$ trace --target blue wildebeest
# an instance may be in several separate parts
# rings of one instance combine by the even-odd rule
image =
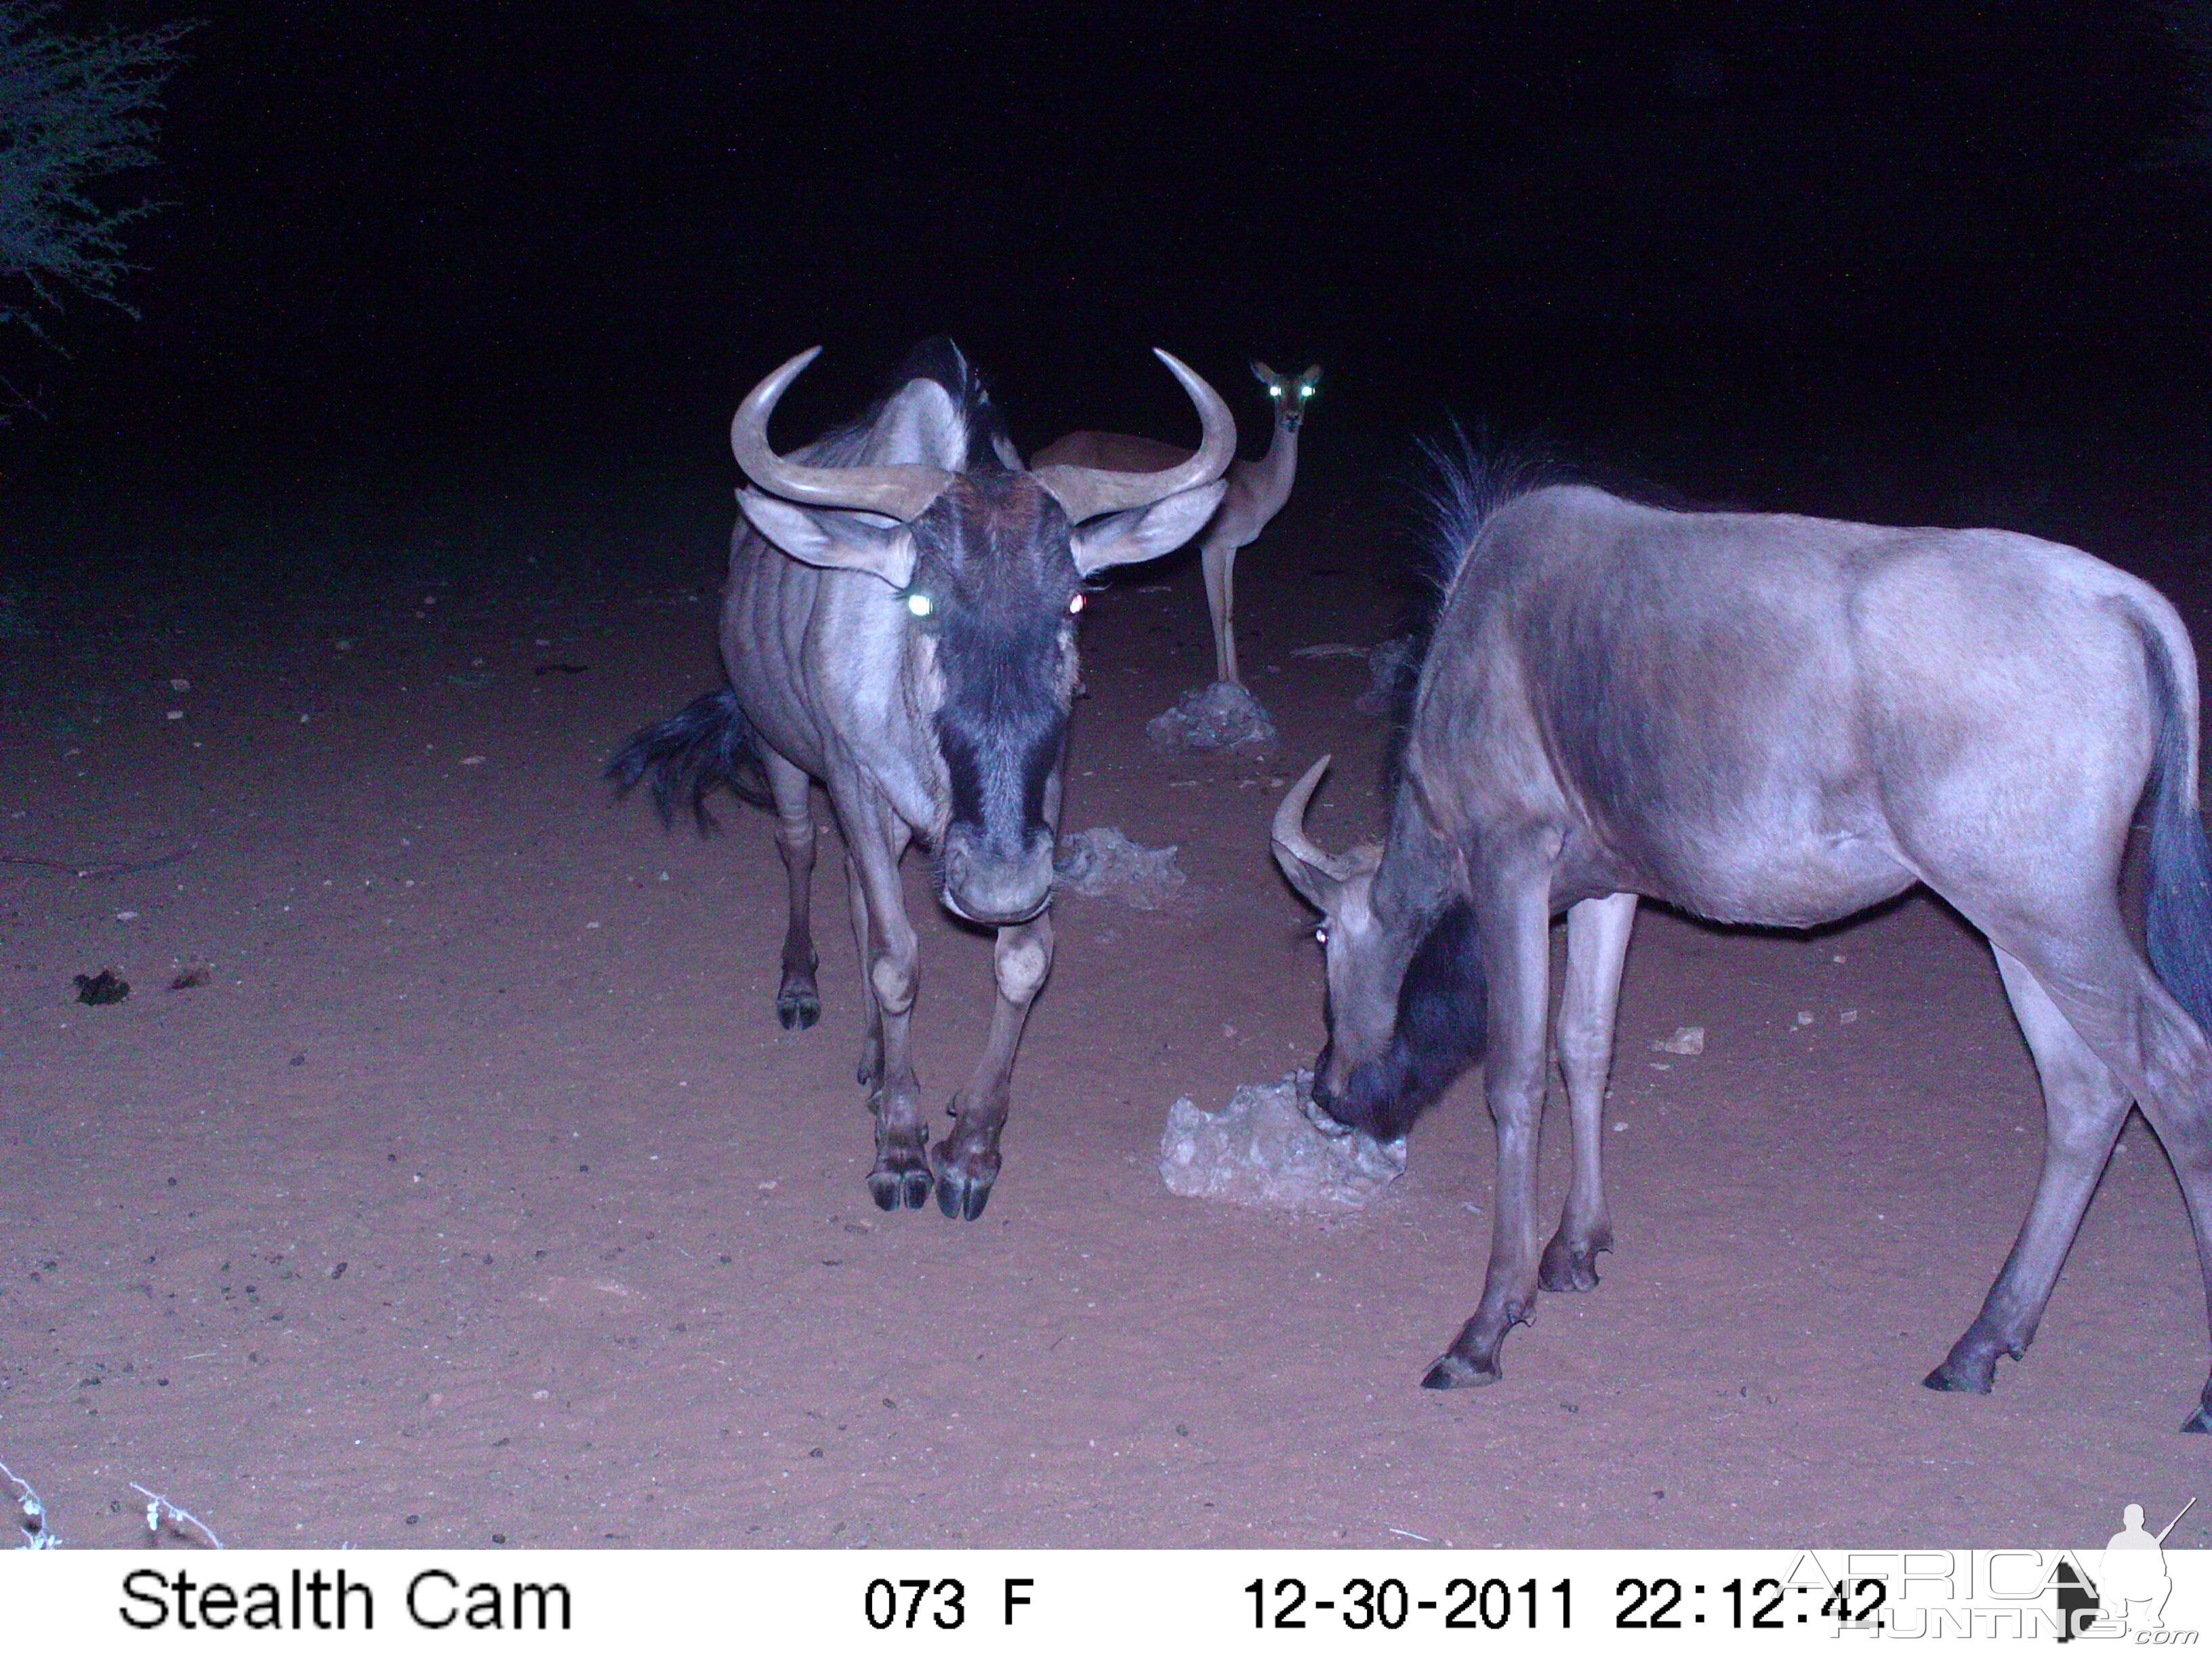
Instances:
[[[790,897],[776,1013],[787,1029],[811,1026],[820,1012],[808,907],[816,839],[809,779],[823,784],[843,837],[868,1017],[860,1074],[878,1120],[871,1191],[881,1208],[921,1207],[933,1184],[945,1215],[980,1216],[999,1170],[1010,1073],[1027,1012],[1051,964],[1048,903],[1084,579],[1108,567],[1171,552],[1214,512],[1236,441],[1231,416],[1213,389],[1171,356],[1158,354],[1199,408],[1203,441],[1182,466],[1135,476],[1072,465],[1024,471],[978,376],[949,341],[918,346],[886,397],[866,414],[787,457],[769,447],[766,423],[781,392],[817,353],[793,356],[745,397],[732,424],[732,448],[749,479],[732,543],[720,639],[729,684],[636,735],[610,763],[607,774],[623,791],[648,778],[665,821],[685,794],[705,828],[704,794],[720,782],[776,812]],[[897,866],[914,839],[936,848],[942,901],[959,918],[994,928],[995,1006],[985,1048],[943,1141],[930,1148],[908,1039],[916,981],[916,939],[903,907]]]
[[[1498,1145],[1492,1249],[1480,1306],[1424,1382],[1438,1389],[1494,1382],[1502,1341],[1545,1290],[1589,1289],[1613,1236],[1600,1170],[1601,1114],[1623,961],[1639,895],[1720,921],[1800,928],[1847,916],[1923,881],[1985,933],[2042,1079],[2048,1118],[2044,1168],[2023,1228],[1980,1311],[1926,1386],[1987,1392],[2000,1355],[2024,1353],[2132,1100],[2168,1151],[2212,1282],[2212,865],[2198,807],[2198,687],[2190,638],[2171,605],[2147,585],[2076,550],[2008,532],[1890,529],[1783,515],[1666,512],[1579,484],[1512,485],[1468,460],[1446,465],[1442,553],[1449,574],[1411,702],[1385,844],[1334,856],[1313,844],[1303,820],[1326,757],[1285,797],[1273,823],[1274,854],[1297,890],[1323,912],[1329,1041],[1315,1064],[1314,1103],[1333,1122],[1393,1138],[1478,1061]],[[1560,1225],[1540,1251],[1534,1176],[1545,1075],[1548,921],[1565,911],[1568,959],[1558,1030],[1576,1157]],[[2123,914],[2120,874],[2137,816],[2144,822],[2145,956]],[[2212,1431],[2212,1382],[2185,1428]]]

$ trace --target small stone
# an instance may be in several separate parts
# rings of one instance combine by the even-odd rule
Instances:
[[[1684,1055],[1695,1055],[1704,1053],[1706,1035],[1705,1028],[1697,1026],[1679,1027],[1672,1037],[1653,1043],[1653,1048],[1666,1053]]]
[[[1801,1028],[1811,1025],[1815,1022],[1815,1015],[1809,1011],[1800,1010],[1795,1016],[1795,1024]]]

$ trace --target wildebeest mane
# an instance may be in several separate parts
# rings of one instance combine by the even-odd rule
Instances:
[[[934,380],[948,392],[965,436],[965,471],[1002,471],[1005,468],[996,451],[996,442],[1007,437],[1007,428],[978,371],[950,337],[938,335],[918,343],[908,350],[879,396],[854,417],[827,432],[808,447],[809,464],[827,466],[860,463],[867,441],[891,396],[915,380]]]
[[[1705,510],[1703,504],[1633,473],[1597,463],[1571,461],[1542,441],[1494,442],[1454,419],[1435,437],[1418,440],[1420,465],[1414,488],[1420,526],[1413,599],[1391,642],[1384,702],[1390,730],[1385,753],[1385,787],[1394,787],[1401,774],[1418,687],[1443,605],[1490,518],[1509,503],[1539,489],[1565,483],[1589,484],[1625,500],[1679,513]]]

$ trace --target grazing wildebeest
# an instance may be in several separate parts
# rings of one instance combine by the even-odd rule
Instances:
[[[1303,820],[1326,757],[1286,796],[1273,821],[1273,851],[1297,890],[1324,912],[1328,1040],[1315,1065],[1314,1103],[1334,1122],[1394,1138],[1478,1060],[1498,1140],[1492,1250],[1480,1306],[1424,1383],[1439,1389],[1495,1381],[1501,1341],[1545,1290],[1589,1289],[1613,1237],[1600,1171],[1600,1118],[1623,960],[1638,895],[1719,921],[1802,928],[1849,915],[1923,881],[1986,933],[2044,1085],[2048,1122],[2044,1168],[2023,1228],[1980,1311],[1926,1386],[1987,1392],[2000,1355],[2024,1353],[2130,1103],[2139,1104],[2171,1155],[2212,1286],[2212,860],[2198,806],[2198,686],[2190,638],[2171,605],[2147,585],[2077,550],[2008,532],[1892,529],[1784,515],[1660,511],[1581,484],[1501,485],[1470,460],[1445,465],[1443,551],[1449,574],[1412,701],[1385,844],[1333,856],[1310,841]],[[1559,1229],[1540,1252],[1534,1181],[1545,1075],[1548,921],[1564,909],[1569,947],[1558,1042],[1571,1104],[1575,1168]],[[2120,867],[2140,814],[2148,961],[2123,916]],[[2185,1428],[2212,1431],[2212,1382]]]
[[[1281,375],[1256,360],[1250,366],[1273,402],[1273,424],[1268,449],[1255,460],[1234,460],[1227,471],[1225,495],[1200,537],[1200,558],[1217,656],[1217,682],[1240,685],[1234,631],[1234,564],[1237,551],[1255,540],[1286,503],[1295,477],[1300,428],[1322,374],[1317,364],[1295,376]],[[1189,453],[1152,439],[1110,433],[1079,431],[1054,441],[1033,458],[1037,465],[1069,464],[1141,472],[1167,468],[1187,463]]]
[[[808,906],[815,844],[809,778],[823,785],[847,847],[854,923],[865,971],[868,1028],[859,1073],[878,1117],[871,1191],[881,1208],[921,1207],[933,1182],[945,1214],[974,1218],[982,1212],[998,1170],[1010,1074],[1027,1010],[1050,969],[1053,938],[1048,911],[1084,580],[1108,566],[1158,556],[1183,544],[1215,509],[1236,440],[1232,419],[1213,389],[1170,355],[1158,353],[1197,406],[1204,435],[1197,451],[1171,471],[1132,475],[1070,465],[1023,471],[980,380],[955,347],[940,339],[915,349],[887,397],[862,416],[787,457],[769,448],[766,424],[777,399],[816,352],[793,356],[746,396],[732,424],[732,448],[755,489],[741,491],[720,629],[727,684],[632,738],[607,768],[621,789],[650,777],[664,821],[684,793],[705,823],[702,797],[720,781],[776,812],[790,897],[776,1012],[787,1029],[811,1026],[820,1012]],[[917,943],[902,904],[897,865],[914,838],[936,849],[942,902],[961,919],[995,928],[996,1003],[985,1048],[945,1139],[930,1149],[908,1044]]]

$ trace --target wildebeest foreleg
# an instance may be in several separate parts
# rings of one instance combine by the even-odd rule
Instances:
[[[1989,1392],[2000,1354],[2019,1359],[2032,1340],[2078,1226],[2129,1109],[2130,1097],[2106,1065],[2089,1048],[2025,963],[1998,948],[1997,962],[2019,1022],[2035,1059],[2046,1100],[2046,1140],[2044,1165],[2027,1219],[1978,1316],[1923,1385],[1942,1391]]]
[[[862,956],[880,1033],[880,1074],[872,1093],[876,1119],[877,1159],[868,1178],[872,1195],[880,1209],[921,1208],[927,1198],[932,1181],[927,1157],[927,1134],[909,1047],[909,1023],[917,981],[917,941],[904,909],[897,866],[909,832],[884,803],[872,799],[837,802],[865,911],[866,939]]]
[[[861,981],[865,1017],[863,1045],[856,1072],[856,1081],[872,1096],[883,1076],[883,1043],[881,1012],[866,967],[872,959],[866,897],[858,862],[848,854],[846,863],[851,921],[856,945],[856,960],[862,965]]]
[[[1486,1098],[1496,1131],[1497,1170],[1492,1250],[1480,1304],[1449,1349],[1423,1378],[1424,1388],[1443,1389],[1493,1382],[1499,1376],[1498,1351],[1509,1329],[1532,1316],[1538,1289],[1538,1227],[1535,1204],[1536,1155],[1547,1057],[1547,1027],[1549,939],[1548,870],[1541,862],[1524,859],[1491,872],[1492,890],[1476,896],[1488,988],[1489,1047],[1484,1073]]]
[[[811,782],[806,774],[772,751],[763,751],[762,758],[778,815],[777,842],[788,878],[788,924],[781,957],[781,977],[775,1004],[779,1022],[787,1030],[811,1027],[819,1018],[820,1004],[816,976],[817,959],[810,933],[811,880],[816,856],[816,830],[811,808]]]
[[[998,929],[994,944],[994,965],[997,993],[988,1036],[971,1079],[952,1101],[955,1126],[932,1152],[939,1204],[945,1217],[974,1220],[982,1213],[1000,1166],[999,1139],[1008,1110],[1010,1075],[1029,1009],[1051,969],[1054,936],[1048,911],[1023,924]]]
[[[1599,1283],[1595,1258],[1613,1247],[1613,1232],[1602,1182],[1601,1151],[1604,1096],[1610,1067],[1621,974],[1635,914],[1638,896],[1624,893],[1576,903],[1568,912],[1566,970],[1558,1024],[1558,1047],[1570,1103],[1574,1152],[1572,1177],[1558,1231],[1543,1251],[1539,1274],[1541,1287],[1547,1291],[1589,1290]]]

